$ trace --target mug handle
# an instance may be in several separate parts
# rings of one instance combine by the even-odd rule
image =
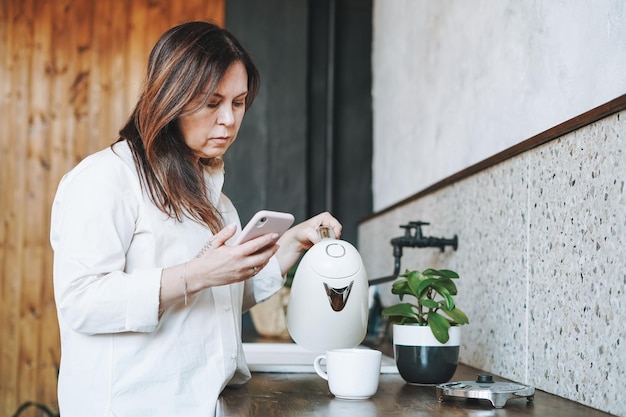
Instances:
[[[328,375],[321,367],[321,362],[322,360],[326,361],[326,355],[320,355],[315,358],[315,359],[313,363],[314,368],[317,374],[321,377],[326,380],[328,380]]]

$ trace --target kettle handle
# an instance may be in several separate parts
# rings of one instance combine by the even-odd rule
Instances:
[[[336,239],[335,234],[332,228],[327,226],[320,226],[317,230],[320,239]]]

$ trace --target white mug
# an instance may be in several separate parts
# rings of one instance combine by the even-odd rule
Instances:
[[[355,348],[327,350],[326,354],[317,356],[314,361],[314,368],[318,375],[328,381],[330,392],[336,397],[342,399],[366,399],[374,395],[378,388],[381,365],[382,352],[376,350]],[[326,361],[326,370],[322,369],[321,361]]]

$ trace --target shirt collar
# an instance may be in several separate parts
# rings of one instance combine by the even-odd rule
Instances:
[[[224,167],[224,163],[222,160],[221,163],[217,165],[213,166],[205,166],[204,176],[208,195],[209,199],[214,206],[217,206],[222,190],[224,182],[225,174]]]

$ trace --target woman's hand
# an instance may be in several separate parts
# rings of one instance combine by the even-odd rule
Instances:
[[[326,226],[331,228],[334,232],[336,238],[340,238],[341,234],[342,226],[330,213],[324,212],[294,226],[284,233],[278,241],[279,248],[276,256],[280,265],[283,275],[287,273],[290,269],[299,259],[303,252],[307,250],[320,240],[318,230],[320,226]]]
[[[246,280],[252,277],[267,265],[272,256],[276,254],[279,248],[277,244],[278,234],[267,234],[235,246],[228,246],[224,244],[235,234],[236,228],[233,224],[223,229],[211,238],[204,247],[197,257],[183,264],[164,269],[162,274],[161,283],[160,310],[163,311],[183,298],[209,287],[225,285]]]
[[[278,234],[272,233],[264,235],[235,246],[226,246],[225,243],[234,235],[236,228],[232,225],[222,230],[211,239],[207,248],[196,260],[192,260],[188,264],[194,263],[193,267],[197,274],[203,276],[203,288],[225,285],[249,279],[266,266],[270,259],[278,249],[277,244]]]

